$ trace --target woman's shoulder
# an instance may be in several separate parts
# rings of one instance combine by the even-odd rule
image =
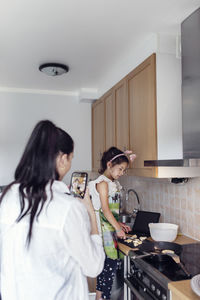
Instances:
[[[50,203],[54,204],[55,207],[62,212],[63,210],[63,214],[65,214],[69,208],[70,210],[71,206],[75,206],[79,207],[81,203],[80,202],[77,198],[70,194],[69,190],[66,184],[62,182],[56,181],[55,180],[52,186],[52,193],[53,197],[51,201],[51,189],[50,185],[49,188],[47,192],[48,193],[48,197],[50,201]]]
[[[43,221],[48,223],[49,219],[51,222],[57,228],[61,228],[63,223],[64,224],[71,214],[72,211],[76,211],[83,215],[85,215],[85,210],[84,206],[79,199],[65,192],[62,192],[58,190],[53,190],[53,197],[51,200],[49,197],[49,201],[46,204],[46,209],[44,206],[41,222],[43,219]]]

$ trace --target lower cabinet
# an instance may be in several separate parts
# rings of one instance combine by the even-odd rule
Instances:
[[[93,278],[87,277],[88,284],[89,292],[92,293],[96,292],[96,278]]]

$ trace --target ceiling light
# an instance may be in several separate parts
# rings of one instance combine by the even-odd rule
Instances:
[[[58,63],[47,63],[40,65],[39,68],[40,71],[45,73],[46,75],[51,76],[56,76],[61,75],[68,72],[69,71],[69,67],[66,65]]]

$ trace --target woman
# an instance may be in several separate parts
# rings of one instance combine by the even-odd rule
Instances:
[[[74,144],[72,138],[64,131],[49,121],[41,121],[36,126],[31,135],[24,152],[15,172],[15,179],[4,191],[0,200],[0,231],[1,290],[2,300],[77,300],[88,299],[88,290],[86,276],[95,277],[102,271],[104,260],[104,253],[101,239],[98,232],[94,210],[90,200],[88,190],[84,199],[80,200],[69,195],[69,191],[66,185],[61,181],[70,168],[73,155]]]

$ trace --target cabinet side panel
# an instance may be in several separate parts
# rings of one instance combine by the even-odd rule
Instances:
[[[112,92],[104,98],[105,104],[105,111],[106,135],[106,146],[106,150],[111,147],[114,146],[115,146],[115,108],[114,97],[114,93]]]
[[[157,146],[156,123],[156,106],[155,79],[154,60],[150,59],[145,62],[144,66],[140,65],[140,68],[134,72],[128,81],[128,89],[130,105],[130,146],[138,156],[134,163],[134,168],[144,168],[144,160],[153,160],[157,158]]]
[[[105,129],[104,110],[104,102],[102,101],[92,107],[92,152],[93,156],[92,163],[93,161],[93,166],[92,166],[94,171],[98,171],[98,170],[100,166],[100,160],[103,153],[105,149]]]
[[[128,104],[128,100],[126,90],[126,84],[125,79],[115,90],[115,103],[116,109],[115,107],[116,117],[116,146],[123,151],[129,149],[129,121]]]

